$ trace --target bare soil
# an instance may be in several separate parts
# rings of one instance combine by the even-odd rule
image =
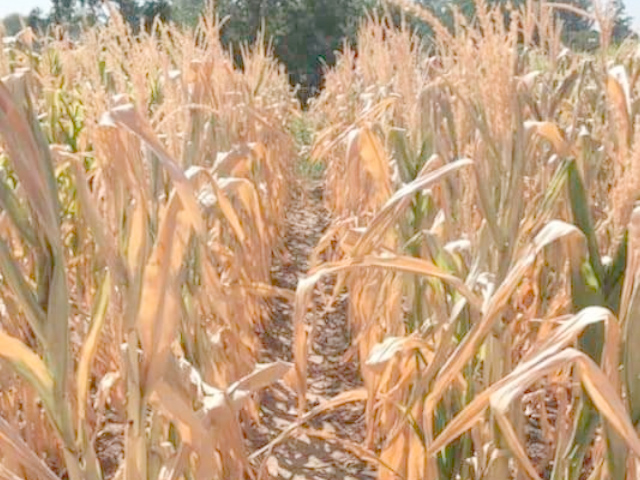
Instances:
[[[346,311],[346,299],[344,295],[329,309],[320,301],[321,293],[325,295],[331,290],[331,284],[317,287],[314,297],[315,304],[307,318],[314,326],[313,342],[309,354],[308,402],[310,408],[342,392],[360,387],[362,383],[357,363],[352,359],[346,361],[345,356],[350,345],[350,336]],[[374,468],[346,451],[341,444],[305,434],[303,427],[274,448],[262,461],[270,478],[304,480],[354,479],[368,480],[376,477]],[[285,253],[276,257],[272,271],[272,283],[278,287],[295,290],[299,279],[308,271],[310,255],[330,222],[330,215],[323,206],[322,189],[319,183],[302,177],[295,187],[287,214],[284,243]],[[296,400],[294,392],[281,382],[263,392],[260,410],[260,423],[249,430],[249,450],[254,451],[272,440],[297,419]],[[292,321],[293,306],[287,300],[274,300],[271,321],[260,335],[262,348],[260,362],[279,360],[291,361],[293,336]],[[356,404],[337,409],[311,421],[309,427],[359,444],[364,441],[364,405]]]

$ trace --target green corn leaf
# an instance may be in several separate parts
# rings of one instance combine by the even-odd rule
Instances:
[[[564,478],[566,474],[570,480],[577,480],[583,470],[583,463],[599,423],[599,415],[590,398],[584,397],[578,400],[579,404],[577,410],[571,440],[568,445],[569,450],[565,454],[568,459],[568,466],[569,472],[554,471],[554,479]],[[574,311],[579,311],[589,306],[604,305],[604,299],[591,264],[588,260],[588,247],[574,243],[570,251],[572,300]],[[578,338],[578,346],[595,361],[599,363],[602,355],[603,337],[606,329],[602,323],[596,323],[585,328]]]
[[[627,262],[627,274],[624,280],[623,293],[621,303],[621,310],[619,315],[624,329],[623,366],[623,372],[627,393],[627,400],[632,421],[637,426],[640,422],[640,350],[637,345],[640,340],[640,298],[638,262],[640,261],[640,208],[636,207],[633,212],[629,232],[629,254]]]
[[[44,330],[45,320],[45,314],[37,300],[35,293],[25,279],[19,267],[16,263],[5,240],[0,237],[0,270],[6,283],[16,296],[25,313],[30,327],[38,339],[45,346],[49,344]]]
[[[5,181],[0,181],[0,207],[7,213],[25,241],[32,246],[37,243],[36,235],[28,220],[28,215],[25,208],[21,204],[14,191]]]
[[[571,209],[574,217],[574,221],[586,237],[589,254],[589,261],[599,285],[604,283],[605,274],[600,255],[595,231],[590,213],[589,204],[583,182],[575,161],[570,161],[568,168],[568,178],[569,194]]]
[[[394,157],[396,160],[401,179],[404,183],[408,183],[413,180],[414,180],[417,173],[414,159],[410,153],[406,130],[398,128],[392,128],[388,135]]]
[[[612,263],[606,270],[605,282],[603,288],[606,301],[606,305],[615,315],[619,315],[620,304],[623,284],[625,277],[625,273],[627,266],[628,236],[628,230],[625,232]]]
[[[70,382],[71,373],[69,363],[70,359],[69,336],[69,302],[63,255],[55,255],[47,308],[47,338],[50,344],[56,347],[47,351],[48,362],[54,378],[54,397],[61,417],[60,422],[64,441],[68,445],[73,445],[75,441],[71,417],[68,386]]]
[[[638,347],[638,341],[640,338],[640,291],[635,284],[631,300],[627,308],[625,327],[625,344],[623,356],[624,367],[624,375],[626,384],[630,414],[633,422],[637,426],[640,422],[640,350]]]

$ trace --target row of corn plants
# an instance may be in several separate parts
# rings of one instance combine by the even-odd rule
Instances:
[[[602,50],[589,56],[564,49],[552,3],[530,1],[518,8],[489,7],[483,0],[477,0],[474,19],[455,13],[451,30],[425,9],[398,0],[394,5],[428,23],[434,32],[434,41],[426,46],[402,23],[389,16],[370,17],[361,27],[356,48],[345,47],[335,67],[327,72],[325,89],[310,110],[318,127],[313,156],[325,165],[326,198],[335,220],[317,249],[315,265],[296,293],[295,373],[302,423],[313,413],[306,410],[306,366],[310,329],[304,319],[315,283],[332,279],[336,294],[347,289],[354,351],[361,361],[364,389],[345,393],[330,404],[365,400],[367,427],[366,457],[378,465],[379,479],[524,478],[635,478],[640,454],[638,376],[638,355],[634,350],[638,328],[636,288],[640,209],[634,208],[640,186],[637,83],[640,65],[633,42],[609,49],[611,22],[608,12],[596,5],[595,16],[600,25]]]
[[[290,370],[286,363],[256,365],[257,330],[266,326],[266,297],[287,294],[268,285],[272,254],[279,246],[294,148],[285,126],[297,107],[285,73],[271,56],[263,38],[242,52],[244,69],[239,72],[219,43],[219,25],[210,11],[192,33],[159,23],[136,36],[114,10],[107,25],[94,27],[73,38],[60,28],[38,37],[27,29],[6,42],[0,57],[0,331],[0,468],[2,478],[136,479],[147,478],[241,478],[251,471],[244,442],[243,423],[257,414],[254,394]]]

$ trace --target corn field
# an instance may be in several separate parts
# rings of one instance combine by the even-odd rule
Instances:
[[[361,24],[356,46],[345,45],[334,67],[327,68],[324,89],[304,112],[264,36],[242,50],[242,70],[220,43],[221,23],[207,10],[194,32],[158,22],[136,35],[114,10],[107,23],[72,35],[59,27],[37,36],[28,28],[4,42],[0,64],[0,479],[94,480],[181,479],[481,479],[626,480],[640,477],[640,350],[640,290],[640,135],[640,46],[632,41],[611,46],[612,20],[604,9],[592,13],[599,26],[601,49],[590,55],[565,49],[553,4],[531,0],[521,7],[494,8],[478,0],[473,20],[456,13],[452,29],[410,1],[392,0],[404,17],[372,12]],[[434,31],[430,44],[417,37],[404,19],[418,17]]]

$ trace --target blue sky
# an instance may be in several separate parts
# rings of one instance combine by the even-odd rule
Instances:
[[[51,0],[0,0],[0,18],[10,13],[15,13],[28,14],[31,9],[38,7],[44,10],[50,9]],[[623,0],[627,7],[627,11],[634,19],[636,29],[640,31],[640,0]]]
[[[624,0],[627,8],[627,12],[634,18],[634,23],[636,30],[640,31],[640,0]]]

